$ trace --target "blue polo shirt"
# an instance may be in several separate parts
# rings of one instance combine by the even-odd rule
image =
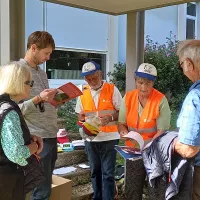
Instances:
[[[200,80],[196,82],[190,87],[189,92],[185,99],[183,103],[182,108],[177,121],[177,126],[179,129],[179,140],[181,143],[193,146],[200,146]],[[195,160],[195,165],[196,165],[200,166],[200,153],[198,153]]]

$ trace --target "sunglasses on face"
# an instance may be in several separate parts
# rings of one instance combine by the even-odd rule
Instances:
[[[34,83],[33,79],[32,81],[25,81],[25,83],[23,84],[30,85],[28,86],[33,87]]]
[[[45,109],[44,102],[41,102],[38,104],[40,112],[45,112]]]

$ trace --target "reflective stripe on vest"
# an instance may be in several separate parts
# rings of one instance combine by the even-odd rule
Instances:
[[[85,87],[85,88],[83,91],[83,95],[81,96],[80,97],[83,108],[83,110],[85,113],[86,117],[93,115],[103,116],[106,115],[111,115],[115,113],[116,113],[116,111],[113,105],[112,101],[114,90],[114,85],[112,84],[104,83],[102,90],[101,90],[98,104],[98,108],[96,108],[95,104],[90,91],[89,86]],[[105,126],[101,127],[101,131],[104,132],[117,132],[117,123],[118,122],[114,121],[109,123]]]
[[[149,98],[148,99],[140,117],[139,119],[138,110],[139,105],[138,96],[138,90],[136,89],[126,94],[126,101],[125,99],[126,107],[126,118],[127,124],[129,131],[133,130],[134,131],[139,132],[142,136],[144,140],[147,140],[153,138],[153,137],[157,132],[156,119],[158,118],[159,114],[159,106],[161,101],[164,96],[163,94],[158,91],[154,89],[153,88]]]
[[[144,132],[148,134],[149,132],[149,135],[153,133],[151,132],[157,132],[157,127],[150,128],[146,128],[145,130],[145,128],[141,129],[131,128],[133,127],[128,127],[129,132],[130,131],[134,131],[143,134],[141,133],[145,133]]]

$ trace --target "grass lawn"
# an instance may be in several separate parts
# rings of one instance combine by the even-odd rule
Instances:
[[[177,112],[173,111],[175,112],[172,112],[171,120],[170,125],[171,123],[170,130],[175,130],[176,128],[176,122],[178,115],[177,117]],[[116,164],[119,165],[119,164],[122,165],[124,164],[124,159],[119,155],[121,154],[117,153],[117,157]],[[120,144],[121,146],[125,144],[124,143],[121,139],[119,142],[119,146]]]

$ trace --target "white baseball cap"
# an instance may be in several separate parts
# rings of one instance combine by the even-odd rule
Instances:
[[[82,72],[81,75],[82,77],[85,76],[93,74],[97,71],[100,70],[100,65],[93,61],[92,61],[85,63],[82,68]]]
[[[157,71],[155,66],[151,64],[147,63],[142,63],[137,69],[135,73],[137,77],[145,78],[150,80],[155,81],[155,80],[157,76]]]

